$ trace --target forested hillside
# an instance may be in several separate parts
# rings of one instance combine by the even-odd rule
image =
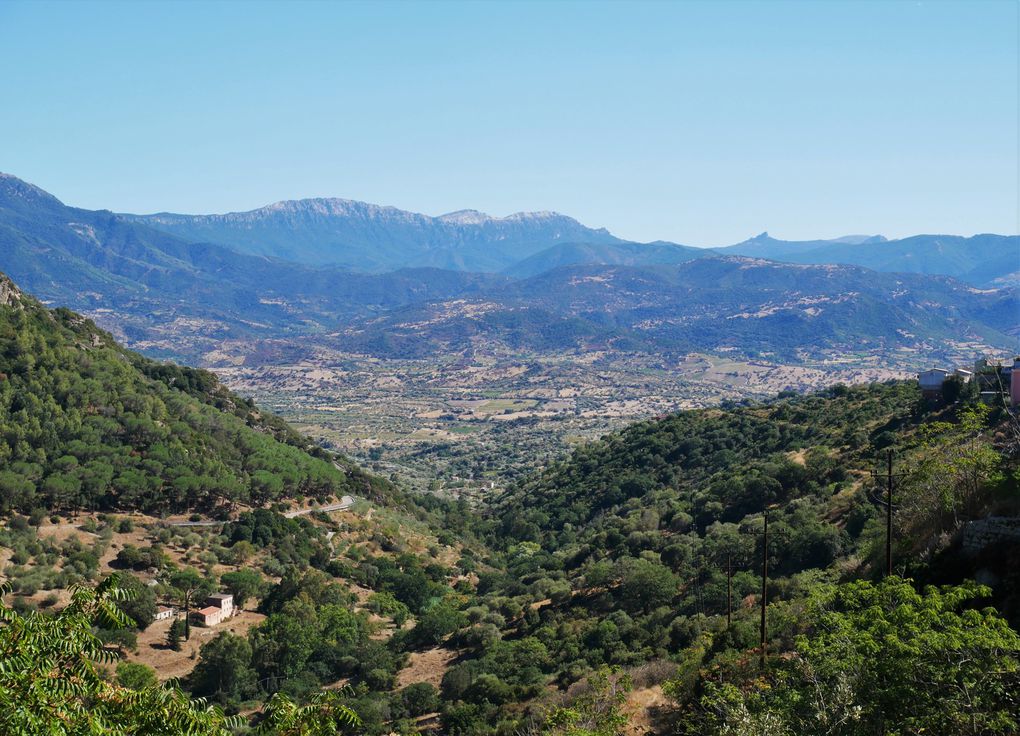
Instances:
[[[854,387],[841,386],[807,397],[786,397],[770,403],[682,412],[660,420],[636,424],[624,431],[578,449],[569,458],[521,482],[496,503],[498,522],[490,533],[492,543],[510,551],[510,570],[514,571],[513,551],[532,545],[520,572],[569,579],[574,587],[599,589],[616,580],[598,594],[622,608],[652,594],[650,588],[627,590],[628,565],[660,577],[665,592],[680,581],[679,611],[689,614],[720,613],[725,601],[726,565],[733,567],[736,598],[754,594],[761,565],[763,513],[768,509],[770,525],[769,568],[781,587],[806,572],[835,581],[846,575],[872,577],[884,568],[884,497],[889,452],[895,459],[894,572],[938,578],[942,552],[959,559],[949,540],[967,520],[1020,510],[1015,461],[1017,421],[1004,411],[967,401],[937,412],[922,403],[915,383],[892,382]],[[1001,586],[1013,618],[1020,614],[1009,584]]]
[[[153,708],[166,707],[174,719],[152,733],[216,733],[255,727],[265,733],[320,734],[323,725],[370,734],[433,732],[455,735],[674,733],[707,734],[1013,734],[1020,725],[1016,693],[1020,669],[1018,574],[1013,564],[1019,545],[964,551],[960,533],[972,519],[1018,513],[1016,419],[965,391],[947,407],[926,406],[912,381],[834,388],[818,394],[679,412],[579,446],[568,458],[536,471],[478,509],[461,500],[405,494],[327,454],[200,371],[155,363],[124,350],[88,321],[66,310],[48,310],[5,279],[0,282],[0,405],[4,575],[14,583],[8,608],[0,604],[0,652],[25,666],[0,669],[0,724],[29,733],[40,723],[61,734],[87,727],[137,733]],[[243,610],[236,622],[192,631],[176,621],[155,622],[157,600],[186,607],[215,590],[230,590]],[[324,498],[349,492],[383,501],[366,508],[286,518],[267,501],[289,497]],[[894,459],[893,571],[885,575],[884,473],[889,452]],[[157,517],[167,511],[202,511],[202,528],[164,525]],[[167,662],[185,691],[157,683],[168,676],[145,662]],[[207,697],[215,708],[192,704],[187,696]],[[52,699],[67,687],[76,688],[73,699]],[[103,698],[104,708],[84,707],[90,698]]]
[[[959,546],[959,530],[968,520],[1020,511],[1015,458],[1017,429],[1006,413],[963,399],[958,405],[936,412],[921,402],[915,383],[834,388],[805,398],[788,397],[768,404],[693,411],[642,424],[577,450],[570,458],[522,482],[499,501],[489,540],[504,553],[505,571],[482,577],[481,587],[539,599],[541,613],[523,627],[547,647],[547,665],[561,682],[597,667],[635,667],[651,661],[661,663],[660,684],[677,709],[659,726],[694,733],[875,733],[879,732],[1008,733],[1015,727],[1018,702],[1007,690],[1016,681],[1020,638],[984,604],[994,602],[1016,625],[1020,616],[1017,573],[1007,561],[1020,550],[1020,544],[968,555]],[[884,472],[889,451],[895,459],[893,572],[921,583],[959,583],[980,574],[993,588],[967,587],[924,592],[896,577],[872,586],[884,573]],[[765,650],[774,652],[771,675],[759,666],[763,551],[769,573]],[[972,682],[974,701],[961,700],[956,682]],[[873,689],[878,678],[902,683],[900,688]],[[896,627],[896,643],[880,639],[887,626]],[[763,549],[765,509],[769,514],[769,544]]]
[[[209,510],[241,503],[257,504],[297,494],[323,498],[349,492],[364,493],[371,480],[349,463],[340,464],[275,417],[262,415],[250,402],[229,392],[209,372],[160,364],[123,349],[88,320],[65,309],[48,310],[0,276],[0,510],[67,509],[170,511]]]

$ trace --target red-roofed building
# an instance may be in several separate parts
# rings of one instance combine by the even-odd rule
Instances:
[[[197,624],[205,626],[215,626],[234,614],[233,596],[229,594],[213,594],[206,599],[204,608],[192,612],[192,621]]]
[[[192,612],[192,619],[194,623],[205,626],[214,626],[220,623],[227,617],[222,609],[214,606],[209,606]]]

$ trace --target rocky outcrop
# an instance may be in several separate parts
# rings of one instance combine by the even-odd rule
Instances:
[[[16,306],[20,305],[22,297],[22,293],[14,284],[10,279],[2,274],[0,274],[0,306]]]
[[[1020,517],[986,517],[988,518],[967,522],[964,526],[962,532],[962,548],[969,554],[977,554],[984,550],[997,545],[1020,543]]]

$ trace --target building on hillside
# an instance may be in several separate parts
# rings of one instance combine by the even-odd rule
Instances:
[[[940,368],[932,368],[918,374],[918,379],[923,397],[930,401],[941,400],[943,392],[943,385],[951,373],[948,370]]]
[[[224,614],[223,610],[214,606],[209,606],[196,610],[191,613],[191,618],[193,622],[199,625],[210,627],[217,625],[227,618]]]
[[[197,624],[211,627],[220,623],[236,613],[233,603],[233,594],[213,594],[208,597],[203,608],[193,611],[191,615],[192,621]]]
[[[226,616],[232,616],[235,612],[232,594],[224,593],[210,595],[206,598],[206,606],[214,606],[223,610]]]
[[[952,371],[934,367],[918,374],[918,381],[924,398],[933,403],[944,401],[946,381],[952,376],[957,377],[965,383],[974,385],[981,400],[986,403],[1000,405],[1004,402],[1013,407],[1020,406],[1020,356],[1016,356],[1011,364],[1004,364],[1000,361],[993,361],[983,358],[975,362],[973,370],[958,368]],[[1014,372],[1018,378],[1013,380]]]
[[[154,621],[160,621],[174,618],[177,612],[177,608],[160,605],[162,606],[158,606],[154,617]]]
[[[1000,361],[979,360],[975,363],[973,379],[976,383],[979,396],[984,403],[997,404],[1005,400],[1015,407],[1018,403],[1012,399],[1013,390],[1012,381],[1014,367],[1020,368],[1020,358],[1015,358],[1012,365],[1005,365]]]

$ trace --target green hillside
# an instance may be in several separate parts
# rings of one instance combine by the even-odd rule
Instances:
[[[530,543],[534,548],[521,570],[566,579],[576,588],[621,572],[635,560],[663,568],[683,581],[677,610],[686,614],[723,612],[726,558],[741,575],[740,596],[754,593],[753,577],[760,566],[763,511],[770,508],[770,567],[777,579],[814,571],[834,581],[848,575],[869,577],[880,570],[884,549],[881,502],[887,453],[894,453],[897,506],[894,547],[898,573],[916,575],[941,562],[931,556],[963,522],[992,513],[1012,513],[1020,507],[1015,464],[1001,435],[1016,421],[1000,410],[964,403],[936,414],[924,405],[914,382],[889,383],[835,388],[805,397],[791,396],[767,403],[690,411],[639,424],[577,449],[570,457],[522,481],[497,501],[491,543],[511,552],[509,566],[514,574],[513,550]],[[604,592],[610,605],[627,607],[629,592],[610,587]]]
[[[238,503],[261,503],[287,496],[303,495],[324,498],[348,492],[364,494],[371,480],[348,463],[340,465],[276,418],[264,416],[248,401],[229,392],[208,372],[160,364],[121,348],[93,323],[65,309],[48,310],[0,275],[0,479],[0,509],[134,509],[157,513],[197,509],[208,511]]]
[[[241,729],[291,712],[312,720],[268,733],[318,734],[320,712],[358,733],[616,735],[643,728],[655,733],[730,734],[1015,733],[1020,662],[1020,579],[1010,562],[1020,545],[963,554],[958,532],[969,520],[1020,512],[1013,419],[963,393],[959,403],[935,411],[923,404],[915,383],[893,382],[681,413],[639,424],[576,449],[571,456],[527,477],[480,509],[462,501],[402,493],[315,448],[280,421],[226,390],[207,372],[156,363],[121,348],[87,320],[64,309],[48,310],[0,279],[0,498],[10,527],[1,541],[13,552],[3,572],[15,583],[10,605],[0,607],[0,652],[25,666],[0,669],[0,697],[13,728],[32,722],[68,734],[80,725],[136,733],[161,701],[190,733],[227,734],[232,726],[222,713],[254,713]],[[103,524],[91,547],[47,536],[57,529],[87,534],[43,513],[65,509],[226,512],[232,505],[296,496],[332,497],[347,492],[388,499],[368,511],[287,519],[269,508],[244,511],[198,532],[89,513],[81,526]],[[156,596],[177,602],[218,589],[232,590],[245,607],[245,629],[206,629],[181,643],[172,625],[153,643]],[[885,576],[880,464],[890,450],[895,458],[894,576]],[[127,652],[181,665],[183,692],[156,684],[159,672],[130,660]],[[96,594],[81,588],[56,615],[46,610],[73,579],[99,585]],[[763,558],[768,570],[765,649],[759,648]],[[126,601],[102,578],[115,568],[135,599]],[[129,617],[118,627],[104,612],[114,600]],[[197,712],[187,696],[207,697],[216,709]],[[116,664],[114,687],[94,664]],[[55,661],[68,661],[76,670],[52,674]],[[106,554],[116,526],[119,552]],[[189,732],[169,721],[162,734]],[[768,508],[769,544],[762,538]],[[96,696],[109,707],[88,708]]]

